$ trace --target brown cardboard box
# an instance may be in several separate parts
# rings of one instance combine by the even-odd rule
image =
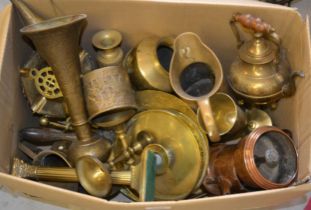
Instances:
[[[206,44],[214,50],[222,62],[224,70],[227,71],[237,52],[235,40],[228,23],[231,16],[234,12],[250,13],[261,17],[275,27],[288,51],[288,57],[293,70],[301,70],[305,72],[305,78],[298,81],[298,88],[294,97],[282,100],[273,115],[275,123],[280,127],[289,129],[293,132],[296,145],[299,150],[299,180],[311,176],[311,112],[309,106],[311,102],[311,55],[308,19],[302,18],[294,9],[256,2],[228,0],[224,1],[214,0],[157,0],[153,1],[133,0],[62,0],[52,1],[28,0],[27,3],[39,14],[47,18],[68,14],[87,13],[89,24],[83,37],[83,46],[91,51],[90,36],[99,29],[112,28],[120,30],[124,36],[124,45],[126,50],[138,43],[142,38],[152,35],[176,35],[182,32],[191,31],[198,33]],[[9,175],[10,165],[16,151],[17,134],[19,129],[36,123],[22,95],[18,71],[18,67],[26,61],[31,51],[30,47],[22,40],[19,30],[22,26],[15,12],[11,6],[7,6],[0,15],[0,114],[1,118],[0,131],[0,184],[6,186],[11,192],[29,196],[36,199],[70,208],[81,209],[146,209],[150,210],[191,209],[230,209],[273,208],[289,205],[299,199],[306,199],[306,193],[311,192],[311,183],[306,183],[298,186],[281,189],[190,200],[163,202],[135,203],[122,203],[110,201],[57,188]]]

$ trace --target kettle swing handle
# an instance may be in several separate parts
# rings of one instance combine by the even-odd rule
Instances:
[[[276,33],[274,28],[269,24],[265,22],[261,19],[250,14],[245,14],[237,13],[232,16],[232,17],[230,21],[230,25],[233,32],[237,40],[238,44],[238,48],[240,48],[244,42],[241,38],[237,25],[237,23],[240,23],[243,27],[251,30],[255,32],[256,33],[262,34],[268,39],[274,43],[277,47],[279,52],[280,47],[281,43],[281,40],[278,34]]]

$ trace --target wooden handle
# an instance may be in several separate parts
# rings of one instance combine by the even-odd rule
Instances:
[[[198,102],[199,107],[202,119],[208,135],[211,142],[216,142],[220,141],[220,134],[219,134],[215,119],[214,118],[212,110],[209,99],[210,98],[206,98],[206,99],[199,101]]]
[[[233,15],[232,20],[233,22],[237,22],[241,24],[244,27],[252,30],[255,32],[268,34],[274,32],[275,30],[271,25],[265,22],[261,19],[250,14],[242,14],[238,13]]]
[[[26,128],[22,130],[21,129],[20,134],[21,138],[26,141],[36,144],[48,144],[57,141],[61,140],[74,141],[78,138],[76,136],[74,132],[68,133],[66,133],[60,130],[49,128]]]

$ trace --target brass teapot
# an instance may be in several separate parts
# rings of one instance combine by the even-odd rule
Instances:
[[[285,51],[281,46],[281,41],[279,35],[276,33],[274,28],[260,19],[248,14],[242,14],[236,13],[232,18],[230,22],[233,32],[237,39],[238,43],[238,51],[239,55],[231,66],[228,76],[228,82],[232,90],[239,96],[242,101],[257,105],[270,105],[275,108],[277,101],[284,97],[288,97],[294,94],[295,90],[295,85],[294,78],[298,76],[303,77],[303,72],[291,72],[289,64],[286,57]],[[242,41],[236,24],[239,23],[244,27],[253,31],[253,39],[246,41]]]

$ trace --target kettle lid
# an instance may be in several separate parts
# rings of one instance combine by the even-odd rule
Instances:
[[[254,36],[255,38],[245,43],[240,47],[239,52],[239,57],[244,61],[251,64],[263,64],[271,62],[276,56],[277,51],[277,47],[270,41],[264,38],[262,33],[255,33]]]

